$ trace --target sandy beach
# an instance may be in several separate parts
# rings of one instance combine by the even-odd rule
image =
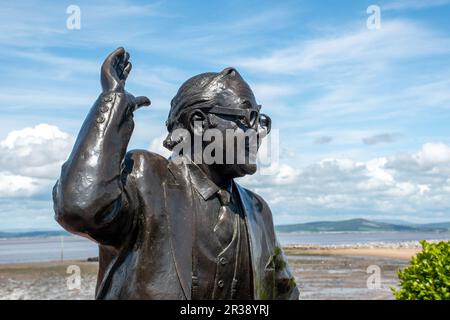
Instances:
[[[397,274],[398,270],[407,266],[411,257],[421,250],[417,247],[413,248],[382,246],[343,247],[335,246],[311,247],[298,246],[294,247],[285,247],[284,249],[300,289],[300,299],[307,300],[311,299],[318,300],[393,300],[394,298],[391,288],[398,287],[399,282]],[[375,287],[368,285],[368,281],[374,274],[374,270],[377,270],[379,286]]]
[[[381,247],[372,247],[346,248],[338,247],[334,248],[326,247],[286,247],[285,250],[286,254],[294,254],[337,255],[343,256],[366,257],[376,257],[398,259],[404,259],[408,260],[422,250],[419,248],[403,248]]]
[[[284,248],[292,270],[295,276],[301,292],[300,299],[358,299],[377,300],[394,299],[390,287],[398,285],[397,270],[406,266],[411,256],[418,252],[420,248],[390,247],[320,247],[290,246]],[[94,294],[98,264],[94,262],[88,262],[84,260],[70,260],[72,261],[8,264],[0,264],[0,299],[94,299]],[[68,271],[69,266],[79,266],[81,281],[80,288],[71,289],[67,284],[71,275]],[[372,273],[367,270],[374,266],[380,269],[380,287],[375,289],[368,288],[367,280]]]
[[[78,300],[93,299],[94,295],[98,266],[98,262],[76,261],[54,262],[23,263],[13,264],[0,264],[0,299],[5,300],[37,300]],[[68,273],[70,266],[76,266],[80,267],[81,284],[79,289],[69,289],[67,283],[70,279],[72,273]]]

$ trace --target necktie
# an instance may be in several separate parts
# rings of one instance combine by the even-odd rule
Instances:
[[[231,196],[229,192],[225,190],[219,190],[217,193],[221,206],[219,209],[218,220],[214,228],[214,232],[224,249],[231,241],[233,236],[234,228],[234,218],[235,214],[230,207],[230,202]]]

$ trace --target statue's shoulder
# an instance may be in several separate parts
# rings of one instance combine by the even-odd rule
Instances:
[[[239,188],[245,192],[246,192],[248,196],[253,202],[261,213],[266,213],[271,214],[271,211],[269,206],[262,196],[261,196],[255,192],[239,185]]]
[[[132,175],[140,177],[144,177],[149,175],[161,177],[167,175],[167,168],[169,161],[164,157],[156,153],[141,149],[135,149],[137,150],[132,150],[127,153],[124,160],[124,165],[125,169]]]
[[[253,214],[258,217],[259,221],[264,225],[268,236],[271,239],[275,239],[274,233],[274,229],[273,218],[271,210],[269,206],[262,196],[246,188],[240,187],[240,189],[247,194],[247,199],[251,201],[253,205],[254,210]]]

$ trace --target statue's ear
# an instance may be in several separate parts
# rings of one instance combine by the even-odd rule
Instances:
[[[201,112],[203,111],[197,109],[197,110],[192,111],[189,115],[189,127],[191,131],[194,135],[198,135],[200,136],[202,135],[205,128],[207,129],[207,123],[208,119],[204,112]]]

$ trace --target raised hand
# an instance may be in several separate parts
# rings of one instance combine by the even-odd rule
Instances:
[[[101,68],[101,83],[103,92],[113,91],[120,92],[125,92],[125,82],[132,68],[132,64],[129,61],[130,55],[123,47],[119,47],[110,54],[105,60]],[[142,106],[146,106],[150,105],[150,100],[146,97],[141,96],[139,97],[135,97],[128,93],[127,94],[131,111],[133,111]]]
[[[110,54],[105,60],[101,68],[101,80],[102,88],[104,92],[111,91],[124,91],[125,86],[125,82],[131,70],[132,66],[129,60],[129,53],[125,51],[124,47],[119,47]]]

